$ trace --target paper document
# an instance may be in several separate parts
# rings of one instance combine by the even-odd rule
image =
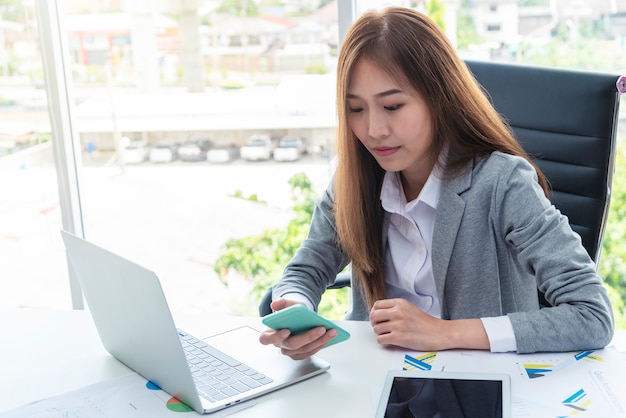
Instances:
[[[159,388],[136,373],[132,373],[127,375],[83,388],[66,394],[45,399],[0,414],[0,418],[103,418],[149,417],[154,418],[203,416]],[[249,401],[212,414],[210,418],[224,417],[240,410],[254,405],[254,401]]]

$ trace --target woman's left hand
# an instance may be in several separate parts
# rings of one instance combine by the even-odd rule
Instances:
[[[400,298],[379,300],[375,302],[370,312],[370,322],[380,344],[399,346],[420,351],[436,351],[457,348],[489,349],[489,342],[484,328],[480,319],[442,320],[429,315],[406,300]]]

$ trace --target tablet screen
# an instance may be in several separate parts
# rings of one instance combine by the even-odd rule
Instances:
[[[392,373],[388,378],[381,396],[377,418],[423,417],[432,418],[462,417],[493,418],[507,418],[506,408],[510,408],[510,399],[508,395],[508,382],[506,378],[483,376],[479,377],[463,376],[452,373],[448,377],[434,372],[413,375],[409,372],[403,373]]]

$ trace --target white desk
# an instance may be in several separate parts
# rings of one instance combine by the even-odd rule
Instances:
[[[34,401],[60,394],[132,372],[104,350],[88,313],[84,311],[65,311],[20,309],[0,310],[0,395],[0,412]],[[352,335],[350,340],[324,350],[322,357],[332,364],[329,372],[259,398],[254,406],[236,413],[232,417],[328,417],[329,406],[333,408],[333,417],[365,417],[373,415],[374,405],[372,392],[380,388],[391,362],[392,352],[379,346],[370,327],[358,322],[346,321],[341,323]],[[213,326],[201,318],[176,318],[177,326],[199,337],[203,338],[235,325],[251,325],[258,329],[264,329],[259,318],[228,317],[223,320],[212,320]]]
[[[0,413],[37,400],[61,394],[129,373],[128,369],[112,357],[104,350],[88,313],[84,311],[68,311],[21,309],[0,309],[0,395]],[[339,321],[352,335],[350,340],[321,351],[320,356],[332,364],[329,372],[257,399],[255,406],[236,413],[233,417],[333,417],[368,417],[374,414],[377,393],[393,360],[393,351],[379,346],[368,323]],[[176,318],[177,326],[202,338],[235,325],[247,324],[263,330],[258,318],[229,317],[219,321],[197,318]],[[626,333],[622,332],[615,341],[616,346],[626,357]]]

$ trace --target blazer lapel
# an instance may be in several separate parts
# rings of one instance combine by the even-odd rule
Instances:
[[[442,184],[441,194],[437,206],[437,213],[434,228],[432,248],[432,268],[443,318],[447,317],[447,311],[444,298],[445,280],[452,252],[461,220],[465,209],[465,202],[459,195],[470,187],[472,174],[473,163],[470,163],[467,168],[462,174],[449,180],[445,180]]]

